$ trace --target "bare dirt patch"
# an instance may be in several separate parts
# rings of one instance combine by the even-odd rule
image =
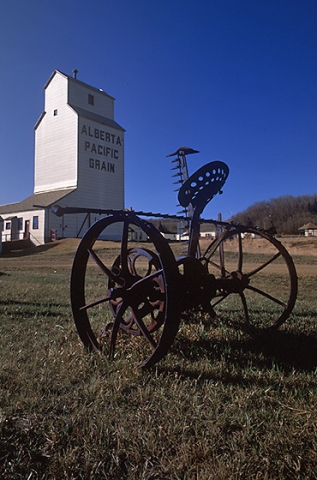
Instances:
[[[295,255],[313,256],[317,256],[317,237],[283,237],[278,239],[285,247],[291,255],[297,254]]]
[[[56,242],[26,250],[14,252],[0,257],[7,266],[11,262],[17,267],[22,267],[24,263],[28,263],[32,257],[32,263],[38,266],[46,266],[51,265],[57,267],[61,266],[71,268],[75,253],[81,239],[63,239]],[[297,269],[298,275],[317,275],[317,243],[317,237],[279,237],[278,239],[285,247],[292,257]],[[274,248],[269,242],[260,238],[253,239],[244,239],[244,251],[253,254],[264,254],[273,252]],[[100,241],[95,245],[108,251],[109,255],[115,257],[120,250],[120,242],[108,241]],[[186,245],[178,243],[171,243],[171,247],[176,257],[184,254],[184,250],[186,250]],[[226,243],[226,251],[236,250],[236,241],[231,241]],[[202,250],[207,247],[210,242],[209,240],[202,240]],[[136,246],[144,247],[147,243],[136,243]]]

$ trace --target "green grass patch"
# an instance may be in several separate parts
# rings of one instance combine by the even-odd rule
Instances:
[[[317,329],[316,322],[317,300],[317,276],[299,277],[299,296],[292,317],[276,333],[251,335],[245,330],[238,303],[233,303],[224,308],[220,319],[210,319],[206,314],[197,314],[184,320],[169,354],[150,372],[137,369],[133,343],[141,339],[121,339],[127,343],[112,362],[103,354],[87,354],[82,347],[73,322],[69,300],[69,277],[75,246],[61,242],[53,247],[39,251],[0,257],[0,478],[9,479],[189,479],[311,479],[316,477],[317,451]],[[282,280],[264,275],[262,281],[277,285]]]

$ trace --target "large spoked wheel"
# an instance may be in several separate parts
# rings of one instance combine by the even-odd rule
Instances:
[[[216,276],[217,295],[211,302],[212,307],[218,316],[227,315],[234,313],[242,312],[242,317],[250,329],[257,329],[278,328],[288,318],[292,311],[296,301],[298,284],[296,270],[292,259],[283,245],[276,239],[270,235],[253,228],[235,226],[221,234],[219,238],[213,241],[202,256],[201,261],[206,264],[209,272]]]
[[[88,230],[80,243],[74,259],[71,278],[71,301],[74,319],[79,335],[85,347],[91,350],[103,350],[107,343],[110,358],[124,356],[144,366],[151,367],[166,355],[177,333],[180,319],[179,309],[175,301],[178,270],[174,256],[167,242],[153,225],[141,219],[131,212],[119,211],[98,221]]]

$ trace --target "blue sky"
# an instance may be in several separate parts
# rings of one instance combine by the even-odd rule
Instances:
[[[167,155],[184,144],[198,150],[200,154],[188,156],[189,171],[193,172],[207,162],[219,159],[228,164],[230,173],[222,196],[217,196],[206,209],[204,216],[215,218],[220,211],[225,219],[259,201],[290,194],[294,196],[317,193],[317,0],[86,0],[0,0],[0,74],[1,96],[0,125],[0,205],[22,200],[33,193],[34,126],[44,108],[44,86],[55,68],[71,76],[73,68],[78,70],[78,79],[103,90],[115,97],[115,120],[125,128],[125,205],[138,210],[175,213],[177,201]]]

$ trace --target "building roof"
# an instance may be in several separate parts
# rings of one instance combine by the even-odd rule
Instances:
[[[215,224],[207,223],[201,223],[200,228],[200,232],[206,233],[210,232],[214,232],[216,231],[216,227]]]
[[[68,103],[69,106],[80,116],[100,123],[120,130],[125,131],[118,123],[113,120],[86,110]],[[108,97],[114,100],[114,98],[102,90],[87,84],[64,73],[58,70],[55,70],[50,77],[46,84],[44,88],[46,89],[54,77],[57,73],[63,76],[69,80],[80,84],[92,90]],[[40,116],[34,127],[35,131],[45,115],[47,113],[44,111]]]
[[[57,73],[63,76],[69,80],[80,84],[94,91],[96,91],[103,95],[105,95],[110,98],[114,99],[115,98],[111,96],[101,89],[99,89],[90,85],[64,73],[59,70],[55,70],[51,75],[49,79],[46,83],[44,87],[45,90],[47,88],[49,84]]]
[[[10,204],[0,206],[0,214],[2,215],[20,212],[40,209],[49,207],[63,198],[75,190],[74,187],[70,189],[66,189],[34,194],[22,201]]]
[[[100,123],[114,128],[119,129],[122,131],[125,131],[117,122],[113,120],[103,116],[96,114],[93,112],[88,111],[82,108],[69,104],[70,107],[80,116]]]
[[[308,223],[297,229],[300,230],[316,229],[317,229],[317,225],[316,225],[311,222]]]

